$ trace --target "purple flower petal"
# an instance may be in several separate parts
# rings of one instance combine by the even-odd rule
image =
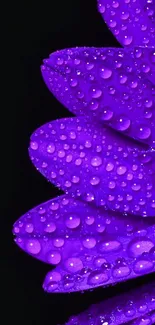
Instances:
[[[150,46],[155,47],[155,5],[154,0],[150,1],[150,3],[144,0],[138,0],[134,1],[124,0],[117,1],[109,0],[108,1],[104,0],[98,0],[98,7],[99,11],[107,24],[111,30],[113,34],[117,39],[124,47],[129,46],[133,47],[137,45],[144,46]]]
[[[89,324],[94,325],[118,325],[122,324],[137,325],[149,325],[154,324],[155,318],[155,285],[154,283],[148,284],[139,288],[139,287],[133,290],[131,290],[126,294],[121,294],[115,297],[106,300],[98,304],[92,306],[87,310],[80,314],[76,316],[72,316],[66,324],[67,325],[85,325]]]
[[[120,132],[132,137],[153,147],[155,146],[155,116],[153,110],[155,106],[155,87],[151,81],[155,80],[155,50],[138,48],[130,50],[126,49],[117,49],[75,48],[68,50],[63,50],[52,54],[49,59],[45,60],[42,68],[42,72],[45,82],[50,90],[56,97],[63,104],[70,110],[77,115],[86,115],[93,119],[97,119],[104,124],[106,124]]]
[[[65,191],[66,193],[98,206],[104,206],[104,208],[124,213],[125,212],[142,216],[155,216],[155,166],[153,162],[155,151],[151,150],[145,151],[142,145],[136,143],[132,140],[123,137],[106,127],[104,128],[99,124],[88,122],[82,118],[72,118],[57,120],[44,125],[31,136],[31,142],[29,151],[32,162],[41,173],[51,182]]]
[[[15,224],[13,231],[16,238],[15,240],[18,246],[28,253],[36,258],[56,267],[56,269],[49,272],[46,277],[44,283],[44,289],[48,292],[67,292],[83,290],[105,285],[114,284],[132,278],[138,277],[151,272],[155,271],[155,227],[150,220],[142,218],[136,219],[126,215],[122,216],[112,212],[106,211],[102,208],[98,209],[92,207],[88,204],[78,200],[75,200],[64,195],[58,198],[49,201],[33,209],[20,218]]]

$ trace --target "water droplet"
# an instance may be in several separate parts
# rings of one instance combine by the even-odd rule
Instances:
[[[80,225],[80,221],[81,221],[79,216],[76,214],[70,214],[72,215],[67,215],[65,222],[66,226],[70,229],[74,229],[78,227]]]
[[[55,265],[59,264],[61,260],[61,254],[59,252],[55,251],[51,251],[49,252],[48,252],[47,256],[47,260],[50,264]]]
[[[102,257],[98,257],[94,259],[94,262],[93,262],[96,267],[100,267],[105,263],[107,263],[106,259]]]
[[[131,44],[133,40],[133,37],[131,36],[124,36],[123,44],[127,46]]]
[[[94,185],[98,185],[100,182],[100,178],[96,176],[92,177],[90,180],[90,184],[94,186]]]
[[[149,127],[143,126],[139,128],[137,133],[137,137],[140,139],[144,140],[149,138],[151,134],[151,129]]]
[[[100,73],[101,78],[105,79],[109,79],[112,75],[112,70],[109,69],[105,67],[106,68],[101,68]]]
[[[56,224],[55,226],[54,222],[51,222],[47,224],[44,230],[45,232],[50,233],[54,232],[56,229]]]
[[[32,233],[34,229],[34,227],[32,223],[28,223],[27,225],[26,223],[25,230],[27,233]]]
[[[133,189],[131,190],[138,191],[139,191],[141,187],[139,184],[135,183],[134,183],[131,188]]]
[[[109,109],[111,108],[105,107],[104,106],[104,110],[101,116],[101,119],[104,121],[109,121],[113,116],[113,112]]]
[[[50,154],[54,153],[55,149],[55,145],[52,143],[48,145],[47,148],[47,152]]]
[[[91,91],[92,98],[100,98],[102,94],[102,91],[99,89],[93,88]]]
[[[86,224],[88,225],[92,225],[94,223],[95,219],[93,216],[87,216],[85,220]]]
[[[91,273],[88,278],[88,284],[92,285],[104,283],[108,281],[109,277],[107,273],[108,272],[97,271],[95,271]]]
[[[41,246],[40,242],[36,239],[28,239],[26,243],[26,247],[28,252],[35,255],[39,254],[41,250]]]
[[[121,243],[119,241],[113,240],[109,240],[111,241],[106,241],[100,242],[99,246],[99,250],[104,253],[108,253],[113,251],[117,251],[121,249]]]
[[[113,277],[116,278],[120,279],[119,278],[127,277],[131,272],[128,266],[126,265],[119,265],[121,266],[117,265],[119,266],[114,267],[112,273],[113,273]]]
[[[114,164],[110,162],[106,165],[106,171],[110,172],[111,171],[114,169]]]
[[[117,174],[120,175],[124,175],[126,173],[127,169],[125,166],[119,166],[117,169]]]
[[[94,167],[99,167],[102,163],[102,159],[98,156],[96,156],[92,158],[91,161],[91,165]]]
[[[63,246],[64,244],[64,239],[62,238],[57,238],[53,240],[53,245],[58,248]]]
[[[31,141],[30,144],[30,148],[33,150],[37,150],[38,148],[38,143],[36,142]]]
[[[152,271],[154,266],[152,261],[148,260],[144,258],[141,259],[136,262],[135,263],[133,269],[136,274],[144,274],[144,273]]]
[[[84,247],[90,249],[95,247],[96,243],[96,239],[92,237],[89,237],[85,239],[84,238],[83,242],[82,242]]]
[[[139,237],[134,239],[129,243],[128,248],[128,252],[129,256],[133,257],[137,257],[144,253],[149,252],[152,247],[154,247],[154,246],[153,242],[148,239],[145,237]]]
[[[48,290],[46,291],[50,293],[55,291],[58,287],[58,283],[53,281],[53,282],[48,283],[47,288],[46,290]]]
[[[83,268],[83,264],[80,258],[72,257],[73,258],[68,258],[65,262],[65,267],[69,272],[74,273],[78,272],[79,271]]]
[[[130,126],[131,122],[127,117],[124,116],[120,117],[117,121],[116,126],[119,131],[126,131]]]

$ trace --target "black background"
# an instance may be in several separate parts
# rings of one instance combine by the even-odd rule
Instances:
[[[5,182],[6,193],[5,198],[5,212],[7,212],[1,232],[3,233],[5,240],[2,258],[5,262],[3,268],[4,273],[1,279],[1,285],[4,289],[3,301],[5,301],[5,311],[3,324],[9,324],[9,316],[17,324],[27,325],[48,324],[55,325],[67,321],[68,317],[83,310],[91,304],[140,284],[145,280],[141,279],[119,285],[114,288],[100,289],[91,292],[62,295],[47,295],[42,288],[42,284],[46,271],[51,270],[49,266],[30,257],[20,250],[13,241],[12,230],[13,223],[23,214],[35,206],[55,196],[60,192],[37,172],[29,160],[28,153],[29,138],[33,131],[43,124],[55,119],[71,115],[53,96],[46,87],[41,77],[40,68],[42,60],[55,50],[78,46],[94,46],[98,47],[119,46],[97,11],[96,0],[70,0],[48,1],[43,2],[31,1],[16,2],[9,8],[10,16],[8,20],[9,34],[7,42],[9,46],[9,68],[13,66],[13,72],[8,77],[8,87],[7,96],[10,102],[9,110],[6,111],[9,136],[3,135],[8,159],[5,162],[8,178]],[[147,276],[146,281],[150,280],[154,276]]]

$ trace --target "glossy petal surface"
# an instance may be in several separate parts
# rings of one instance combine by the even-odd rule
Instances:
[[[96,119],[105,124],[128,136],[132,137],[153,147],[155,146],[155,88],[154,84],[155,78],[155,50],[137,48],[133,49],[129,49],[84,48],[73,48],[75,49],[64,50],[53,53],[44,63],[42,67],[42,75],[49,89],[56,97],[63,104],[76,115],[86,115],[92,120]]]
[[[107,128],[100,127],[100,124],[92,124],[82,118],[71,118],[54,121],[43,126],[32,135],[31,140],[29,153],[32,161],[36,168],[51,182],[62,189],[67,193],[97,206],[104,206],[104,208],[120,212],[126,212],[140,216],[155,216],[155,168],[154,161],[155,151],[144,151],[143,145],[139,145],[132,140],[122,138],[119,134],[114,133],[114,131]]]
[[[137,45],[142,46],[150,46],[155,47],[155,4],[154,0],[151,1],[141,0],[132,1],[128,0],[121,0],[117,1],[109,0],[98,0],[98,8],[103,18],[111,30],[113,34],[121,44],[125,47],[133,47]]]
[[[115,297],[106,300],[98,304],[92,305],[89,309],[82,313],[77,316],[72,316],[66,325],[85,325],[90,323],[92,325],[117,325],[121,324],[136,325],[149,325],[154,324],[155,318],[155,284],[152,283],[130,291],[126,294],[121,294]]]
[[[49,272],[46,277],[44,283],[44,289],[49,292],[65,292],[78,291],[93,288],[99,286],[104,286],[140,276],[154,271],[155,267],[155,227],[151,219],[136,219],[126,215],[123,216],[112,212],[106,211],[102,208],[98,209],[92,207],[88,204],[78,200],[75,200],[64,195],[58,198],[49,201],[33,209],[27,213],[16,222],[14,226],[14,232],[16,243],[25,251],[36,258],[56,267],[56,269]]]

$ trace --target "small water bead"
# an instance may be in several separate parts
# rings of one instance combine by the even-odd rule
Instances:
[[[32,142],[31,140],[30,144],[30,148],[33,150],[37,150],[39,146],[37,142]]]
[[[129,303],[128,306],[125,307],[124,312],[125,316],[131,318],[129,317],[133,317],[134,316],[136,311],[132,303]]]
[[[100,242],[99,246],[99,250],[104,253],[107,253],[117,251],[121,249],[121,243],[119,241],[115,240],[110,240],[112,241],[106,241]]]
[[[50,293],[55,291],[58,287],[58,283],[54,281],[52,281],[49,283],[48,284],[46,289],[48,293],[49,292]]]
[[[78,176],[72,176],[72,182],[75,184],[79,183],[80,179]]]
[[[133,37],[129,35],[127,36],[128,35],[124,36],[123,44],[127,46],[131,44],[133,40]]]
[[[62,278],[60,273],[55,271],[52,271],[48,273],[46,279],[48,282],[57,282],[61,281],[61,277]]]
[[[69,258],[65,261],[64,265],[65,263],[65,267],[69,272],[74,273],[78,272],[78,271],[82,270],[83,266],[83,264],[80,258],[74,257],[70,258]]]
[[[25,230],[27,233],[32,233],[34,229],[34,227],[32,223],[28,223],[27,225],[26,223]]]
[[[66,290],[70,289],[74,287],[74,282],[72,281],[66,280],[68,281],[64,281],[63,285]]]
[[[119,175],[123,175],[127,172],[127,168],[124,166],[119,166],[117,169],[117,174]]]
[[[152,325],[153,324],[152,321],[151,317],[147,316],[143,316],[143,317],[137,320],[134,325]]]
[[[114,169],[114,164],[111,162],[109,162],[106,166],[106,171],[110,172],[111,171]]]
[[[94,167],[100,167],[98,166],[102,165],[102,159],[98,156],[96,156],[92,158],[91,161],[91,165]]]
[[[101,257],[96,257],[93,262],[96,267],[100,267],[105,263],[107,263],[107,260],[105,258]]]
[[[50,209],[53,211],[55,211],[59,209],[59,204],[56,202],[52,202],[50,206]]]
[[[52,233],[56,230],[56,226],[54,222],[51,222],[47,224],[44,230],[44,231],[48,233]]]
[[[127,277],[131,272],[131,271],[128,266],[129,265],[125,265],[125,264],[123,265],[118,265],[114,267],[112,271],[113,277],[118,279],[120,278]]]
[[[70,82],[70,86],[72,87],[76,87],[78,83],[79,82],[75,79],[71,79]]]
[[[139,308],[138,306],[138,311],[141,313],[145,313],[146,312],[148,308],[147,304],[141,303],[143,304],[140,304]]]
[[[109,276],[108,276],[107,272],[97,271],[95,271],[91,273],[88,278],[88,284],[93,285],[104,283],[108,281],[109,280]]]
[[[57,175],[56,174],[56,173],[52,171],[51,174],[51,178],[54,179],[55,179]]]
[[[77,228],[80,224],[81,221],[79,215],[75,214],[70,214],[72,215],[67,215],[66,220],[65,218],[65,222],[66,226],[70,229],[73,229]]]
[[[92,225],[94,223],[95,219],[93,216],[86,216],[85,221],[86,224],[88,225]]]
[[[148,139],[150,137],[151,133],[151,129],[150,128],[145,126],[141,126],[138,130],[137,135],[138,138],[142,140]]]
[[[108,185],[108,186],[110,189],[114,189],[116,187],[116,183],[114,181],[110,181]]]
[[[127,77],[126,75],[120,75],[120,81],[119,79],[120,83],[121,84],[125,84],[126,83],[128,78]]]
[[[99,103],[98,102],[94,100],[95,101],[91,101],[90,104],[89,108],[90,106],[90,110],[94,111],[98,109],[99,105]]]
[[[151,110],[148,109],[144,111],[144,116],[145,118],[150,119],[151,118],[153,114]]]
[[[127,251],[128,251],[129,256],[133,257],[137,257],[143,254],[144,253],[149,252],[151,248],[155,247],[154,246],[153,242],[145,237],[138,237],[134,239],[129,243]]]
[[[117,120],[116,127],[119,131],[124,131],[128,130],[128,129],[130,126],[131,122],[127,117],[123,116],[121,117]]]
[[[79,158],[75,160],[75,164],[76,166],[80,166],[82,164],[82,160],[83,159]]]
[[[32,254],[36,255],[40,253],[41,249],[41,245],[39,241],[36,239],[28,239],[26,242],[26,248],[29,253]]]
[[[136,262],[135,263],[133,269],[136,274],[146,274],[144,273],[148,272],[152,271],[154,267],[153,262],[147,259],[143,258],[142,258]]]
[[[49,252],[48,252],[47,256],[47,260],[50,264],[55,265],[59,264],[61,260],[61,254],[59,252],[55,251],[51,251]]]
[[[91,91],[92,98],[100,98],[102,94],[102,91],[99,89],[93,88]]]
[[[89,237],[85,239],[82,241],[84,247],[90,249],[95,247],[96,245],[96,239],[92,237]]]
[[[108,121],[112,119],[113,115],[113,111],[110,111],[112,110],[108,107],[104,107],[104,110],[101,116],[101,119],[104,121]]]
[[[140,184],[134,183],[131,187],[133,191],[139,191],[141,188]]]
[[[96,176],[92,177],[90,180],[90,184],[94,186],[94,185],[98,185],[100,182],[100,178]]]
[[[65,242],[63,238],[57,238],[53,240],[53,245],[58,248],[62,247],[63,246]]]
[[[112,75],[112,70],[109,69],[105,67],[103,68],[101,68],[100,73],[101,78],[105,79],[109,79]]]
[[[47,151],[49,154],[53,154],[55,151],[55,145],[52,143],[47,146]]]

